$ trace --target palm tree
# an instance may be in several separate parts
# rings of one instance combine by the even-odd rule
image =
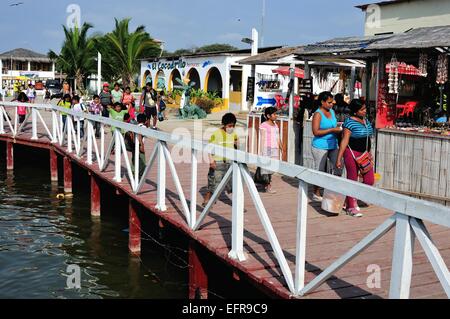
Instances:
[[[130,86],[135,87],[134,76],[140,72],[140,63],[139,59],[158,56],[161,52],[161,48],[150,36],[145,30],[145,26],[138,26],[134,32],[129,33],[129,27],[130,17],[119,21],[115,18],[115,28],[112,32],[107,34],[103,37],[95,40],[97,47],[104,58],[104,71],[106,78],[113,80],[122,79],[123,86]]]
[[[64,26],[65,39],[59,55],[50,49],[48,57],[55,61],[58,68],[69,77],[74,77],[76,82],[77,88],[84,94],[84,80],[91,74],[96,73],[97,67],[96,60],[97,52],[95,48],[94,37],[88,37],[87,33],[93,26],[88,23],[84,23],[80,29],[76,26],[72,29],[68,29]]]

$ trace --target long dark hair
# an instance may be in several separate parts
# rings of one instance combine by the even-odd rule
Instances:
[[[29,102],[29,98],[28,97],[24,92],[20,92],[17,98],[17,101],[25,103]]]
[[[365,106],[365,102],[360,99],[356,99],[352,100],[349,107],[350,109],[350,115],[352,116],[356,116],[356,113],[360,110]]]
[[[269,107],[265,109],[264,113],[261,117],[261,124],[267,121],[268,119],[268,117],[277,112],[277,109],[274,107]]]
[[[321,105],[322,102],[326,102],[329,98],[333,98],[333,95],[328,91],[323,91],[325,92],[321,92],[318,97],[318,101],[319,101]]]

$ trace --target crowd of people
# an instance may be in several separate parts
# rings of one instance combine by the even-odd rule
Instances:
[[[323,92],[314,99],[317,106],[312,115],[312,129],[314,137],[312,141],[312,152],[316,170],[342,176],[345,167],[348,179],[356,181],[361,177],[362,181],[368,185],[374,185],[374,169],[371,154],[371,137],[375,131],[367,117],[367,109],[363,99],[355,99],[349,103],[340,95],[333,96],[330,92]],[[77,95],[70,95],[67,91],[57,105],[61,107],[83,113],[107,117],[119,121],[157,129],[157,122],[166,119],[164,112],[166,107],[164,92],[157,92],[150,83],[146,83],[138,102],[133,96],[129,86],[122,90],[119,84],[115,84],[113,90],[109,91],[109,84],[105,83],[101,92],[93,98],[86,106]],[[260,142],[259,155],[276,160],[281,159],[284,147],[280,137],[277,121],[277,108],[269,107],[264,110],[260,127]],[[212,134],[209,143],[218,145],[227,148],[238,149],[238,135],[234,130],[237,122],[235,114],[227,113],[222,117],[222,126]],[[232,163],[223,156],[217,155],[211,155],[208,176],[208,190],[204,198],[204,205],[206,205]],[[270,194],[277,193],[272,187],[272,172],[262,168],[258,168],[254,177],[256,182],[263,185],[264,191]],[[344,208],[349,216],[362,217],[356,198],[347,197]],[[35,92],[31,84],[28,90],[19,94],[16,100],[23,103],[34,102]],[[139,135],[140,147],[140,154],[139,159],[141,176],[145,165],[145,149],[143,143],[143,137]],[[80,115],[76,120],[75,130],[80,130],[80,138],[84,136],[84,118]],[[121,132],[125,134],[127,149],[131,152],[135,147],[127,147],[135,142],[134,137],[128,132]],[[314,187],[312,201],[323,201],[319,187]],[[19,107],[18,114],[20,123],[24,122],[27,112],[26,107]],[[94,123],[95,137],[100,138],[100,123]],[[62,113],[62,120],[65,130],[67,114]],[[231,183],[225,186],[227,191],[231,193]],[[111,131],[113,135],[116,128],[112,127]],[[332,163],[332,167],[328,167],[327,163]]]

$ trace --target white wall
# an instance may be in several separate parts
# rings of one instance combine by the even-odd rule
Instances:
[[[412,28],[427,27],[450,25],[450,1],[446,0],[415,0],[411,1],[381,6],[379,12],[376,11],[371,13],[366,12],[365,33],[366,36],[389,32],[400,33],[404,32]],[[380,24],[377,26],[374,19],[378,14],[380,18]]]
[[[191,69],[195,68],[199,74],[200,78],[200,85],[201,89],[206,90],[205,85],[206,77],[211,68],[216,67],[221,74],[223,87],[222,90],[222,98],[226,99],[230,99],[230,71],[232,66],[240,66],[237,61],[249,57],[249,55],[229,56],[223,56],[190,57],[177,60],[178,64],[173,64],[173,61],[162,59],[157,62],[143,61],[141,63],[141,71],[139,81],[140,88],[144,85],[142,82],[143,76],[146,70],[150,70],[153,83],[155,83],[158,70],[162,68],[165,75],[165,84],[166,88],[169,88],[169,83],[170,75],[175,68],[180,72],[182,78],[185,78]],[[245,99],[246,95],[247,77],[250,76],[251,68],[250,66],[242,66],[243,73],[242,86],[242,96],[243,94],[241,109],[246,109],[246,103]]]

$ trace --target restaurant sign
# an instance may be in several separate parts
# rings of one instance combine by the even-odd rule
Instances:
[[[149,63],[148,65],[148,69],[155,70],[172,70],[178,68],[178,69],[185,68],[187,63],[184,61],[180,59],[180,60],[169,61],[165,62],[157,62]]]

